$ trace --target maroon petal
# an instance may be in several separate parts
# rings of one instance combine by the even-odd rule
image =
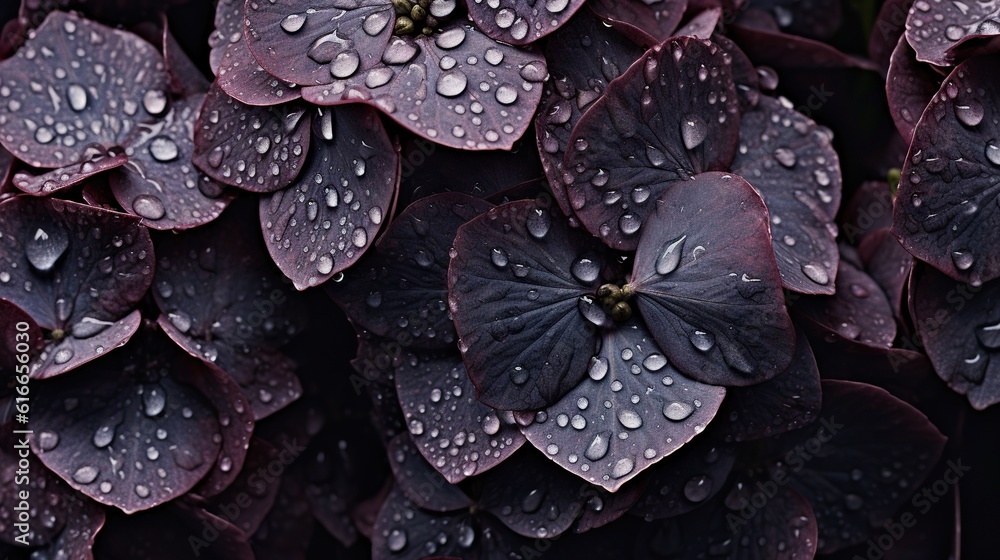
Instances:
[[[153,121],[166,111],[167,79],[163,58],[153,46],[131,33],[112,29],[70,14],[53,12],[13,58],[0,63],[0,72],[3,76],[0,109],[0,143],[17,156],[35,167],[61,167],[81,160],[90,145],[96,144],[106,149],[120,145],[124,137],[139,124]],[[77,65],[92,71],[67,73],[67,69]],[[104,84],[120,79],[121,85],[109,89]],[[52,56],[37,56],[42,50],[53,52]]]
[[[873,24],[874,31],[869,36],[868,48],[869,58],[878,64],[884,73],[890,63],[890,58],[897,45],[899,38],[903,35],[908,12],[913,0],[886,0],[882,5]]]
[[[517,48],[494,41],[469,24],[454,24],[432,37],[393,37],[380,60],[372,66],[362,66],[350,75],[326,85],[303,88],[303,98],[313,103],[323,105],[364,102],[376,107],[403,127],[431,141],[455,148],[470,150],[511,149],[530,124],[541,95],[541,84],[547,77],[545,62],[534,50]]]
[[[157,240],[159,258],[155,282],[154,298],[163,315],[159,321],[171,337],[192,354],[226,372],[237,381],[250,401],[254,416],[260,419],[289,404],[302,393],[294,372],[294,364],[277,350],[304,328],[305,310],[296,292],[286,285],[266,253],[260,238],[247,233],[237,225],[253,215],[253,201],[246,201],[231,208],[218,220],[200,228]]]
[[[225,490],[213,497],[205,506],[206,511],[232,524],[246,534],[253,534],[260,526],[267,514],[271,510],[277,495],[279,484],[267,484],[262,478],[265,474],[269,476],[268,467],[274,465],[281,464],[278,450],[262,439],[253,438],[250,442],[245,461],[236,478]]]
[[[232,43],[245,42],[244,35],[244,16],[245,2],[241,0],[219,0],[216,6],[214,18],[214,29],[207,40],[211,49],[209,55],[209,64],[213,74],[218,74],[226,48]]]
[[[199,508],[178,501],[161,507],[131,515],[110,514],[106,525],[97,536],[94,549],[96,558],[141,558],[149,560],[164,560],[194,557],[205,560],[227,560],[235,558],[253,558],[253,553],[247,542],[247,536],[230,523]]]
[[[778,470],[791,477],[791,487],[807,499],[813,508],[819,528],[819,549],[825,553],[864,541],[905,503],[909,503],[911,494],[900,489],[917,488],[936,463],[944,447],[945,438],[919,411],[874,386],[844,381],[823,381],[823,407],[819,422],[771,440],[777,463],[772,469],[772,481]]]
[[[638,245],[641,226],[655,210],[654,201],[671,186],[701,172],[727,168],[736,150],[738,140],[734,124],[739,117],[739,106],[730,69],[730,60],[718,46],[691,38],[672,39],[650,51],[610,85],[607,92],[581,118],[570,139],[564,161],[565,181],[571,207],[584,225],[614,248],[632,250]]]
[[[613,492],[644,470],[679,449],[707,426],[722,402],[726,389],[692,381],[676,370],[651,339],[648,331],[638,321],[605,331],[599,353],[590,358],[588,376],[559,401],[545,410],[544,420],[537,420],[522,430],[529,441],[550,459],[585,480]]]
[[[588,10],[582,10],[549,39],[545,49],[545,54],[549,67],[550,79],[544,84],[542,98],[535,120],[536,139],[542,164],[554,197],[567,216],[573,214],[563,181],[563,160],[571,134],[584,111],[603,95],[608,83],[617,77],[642,55],[642,49],[612,29],[604,25]]]
[[[999,295],[1000,282],[994,281],[976,287],[955,281],[925,266],[915,268],[911,281],[913,321],[936,372],[957,393],[966,395],[974,408],[982,410],[1000,401],[1000,372],[994,366],[993,360],[1000,345],[1000,337],[995,335],[1000,318]]]
[[[209,89],[210,82],[182,48],[169,29],[165,13],[162,18],[163,24],[162,50],[170,85],[171,92],[182,98],[203,94]]]
[[[397,483],[409,500],[423,509],[440,512],[463,510],[472,505],[472,500],[458,487],[450,483],[426,461],[418,450],[418,445],[413,442],[408,434],[398,434],[388,445],[389,462]]]
[[[229,95],[241,103],[257,106],[269,106],[295,100],[302,96],[297,84],[282,81],[265,71],[253,56],[244,40],[228,44],[223,52],[217,72],[219,86]]]
[[[525,439],[516,426],[501,421],[502,414],[483,404],[476,397],[475,389],[458,353],[441,356],[415,355],[406,358],[396,370],[395,379],[399,399],[413,443],[426,460],[453,485],[470,476],[488,471],[505,460],[524,443]]]
[[[394,220],[369,257],[363,259],[349,271],[342,282],[326,284],[328,293],[348,314],[354,322],[379,336],[391,338],[406,346],[435,349],[453,348],[457,338],[447,304],[447,273],[450,249],[460,226],[492,207],[489,203],[474,197],[456,193],[448,193],[424,198],[412,204]]]
[[[202,225],[217,218],[233,198],[233,194],[224,192],[222,186],[211,180],[190,163],[193,151],[195,121],[204,96],[199,94],[173,103],[169,112],[156,124],[139,126],[126,142],[128,162],[110,177],[111,189],[119,204],[129,212],[142,218],[142,224],[155,229],[180,230]]]
[[[221,446],[212,436],[220,430],[218,412],[204,394],[191,384],[199,376],[211,377],[218,375],[177,349],[161,336],[110,354],[108,358],[85,366],[76,373],[48,380],[38,388],[32,419],[35,435],[31,446],[40,460],[70,485],[95,500],[130,513],[150,508],[175,498],[190,489],[213,468]]]
[[[323,110],[315,120],[310,153],[303,170],[289,188],[261,198],[259,212],[268,251],[282,272],[301,290],[320,284],[352,265],[371,247],[384,219],[389,216],[397,190],[399,174],[398,153],[388,136],[377,113],[369,108],[355,106]]]
[[[767,212],[762,200],[748,183],[738,177],[712,171],[673,186],[658,201],[657,208],[639,242],[630,283],[636,293],[638,308],[658,345],[676,368],[693,379],[715,385],[746,386],[774,377],[789,365],[795,350],[795,334],[786,311],[777,268],[772,255]],[[743,329],[732,329],[733,324],[744,325]]]
[[[135,316],[118,325],[114,324],[130,313],[148,288],[152,280],[153,247],[146,229],[141,227],[135,218],[70,202],[28,197],[15,197],[0,204],[0,229],[5,233],[0,240],[0,295],[25,311],[44,329],[52,330],[54,339],[73,338],[62,351],[57,350],[51,355],[55,367],[71,363],[78,365],[94,358],[127,339],[135,329],[139,317]],[[67,368],[59,367],[48,371],[48,375],[60,373]]]
[[[892,308],[885,294],[879,285],[870,276],[846,259],[842,259],[835,283],[836,293],[830,296],[806,296],[798,299],[792,304],[795,310],[820,325],[827,331],[846,338],[875,346],[890,347],[896,336],[896,325]]]
[[[449,301],[465,363],[481,401],[500,410],[536,410],[552,404],[578,384],[586,374],[587,362],[593,354],[597,340],[593,325],[579,309],[588,303],[580,298],[596,292],[604,265],[609,260],[599,242],[585,233],[569,227],[564,216],[553,208],[544,208],[531,201],[517,201],[493,208],[459,228],[448,275]]]
[[[117,148],[108,150],[95,145],[91,149],[87,150],[80,161],[69,165],[56,168],[44,173],[37,175],[22,171],[15,174],[13,178],[13,184],[22,191],[33,196],[47,196],[76,185],[94,176],[119,167],[125,164],[129,159],[123,150]]]
[[[984,47],[992,51],[996,51],[995,36],[1000,34],[1000,9],[993,3],[976,2],[971,4],[944,2],[930,2],[917,0],[911,8],[907,19],[905,36],[916,52],[918,60],[941,66],[951,66],[958,57],[974,54]]]
[[[322,0],[308,9],[293,2],[247,2],[246,7],[246,39],[255,57],[267,71],[283,80],[303,85],[327,84],[345,76],[341,75],[348,67],[368,69],[378,60],[371,60],[384,50],[392,35],[395,16],[392,3],[384,0],[362,0],[346,3],[329,0]]]
[[[906,251],[895,237],[889,232],[888,228],[882,228],[874,232],[863,240],[859,251],[866,265],[866,271],[881,288],[888,298],[892,311],[898,320],[902,321],[905,301],[904,296],[906,285],[915,261],[911,254]]]
[[[305,483],[293,474],[288,474],[275,481],[280,486],[274,505],[258,529],[250,538],[253,553],[229,556],[227,558],[253,558],[257,560],[304,560],[311,541],[314,525],[305,492]]]
[[[976,57],[955,68],[928,106],[916,127],[907,159],[904,163],[896,199],[892,230],[909,252],[955,279],[976,284],[1000,277],[1000,249],[992,241],[1000,212],[995,201],[1000,181],[1000,125],[994,122],[1000,110],[994,94],[1000,87],[1000,76],[991,69],[1000,57]]]
[[[886,90],[890,113],[897,128],[904,139],[911,139],[914,129],[924,110],[937,92],[941,84],[942,76],[929,65],[918,62],[915,57],[915,53],[906,40],[905,36],[901,36],[890,58],[886,82]]]
[[[533,42],[553,32],[566,22],[584,4],[584,0],[546,0],[542,6],[531,0],[500,0],[493,2],[484,2],[480,1],[466,2],[470,17],[487,35],[495,40],[516,45],[521,45]]]
[[[684,32],[676,32],[688,6],[687,0],[597,0],[589,5],[601,18],[617,27],[633,38],[639,38],[644,35],[651,40],[648,44],[655,44],[661,42],[674,35],[682,36],[691,34]]]
[[[856,68],[877,71],[878,67],[872,62],[862,58],[846,54],[825,43],[804,37],[783,33],[777,30],[764,30],[746,26],[741,22],[728,28],[728,36],[737,42],[755,64],[770,66],[777,69],[794,68]]]
[[[195,129],[193,163],[210,177],[220,182],[254,192],[272,192],[288,186],[299,174],[309,150],[311,114],[303,104],[293,103],[271,107],[250,107],[230,98],[216,83],[212,85],[202,105],[198,122]]]
[[[800,329],[797,338],[795,356],[786,370],[774,378],[754,386],[730,388],[719,415],[727,425],[721,428],[726,437],[726,441],[748,441],[772,437],[807,424],[815,420],[820,411],[821,401],[820,373],[809,340]]]
[[[763,198],[770,215],[772,245],[784,288],[803,293],[833,294],[834,289],[832,279],[836,277],[838,258],[834,217],[840,204],[841,176],[838,156],[831,144],[831,133],[794,109],[788,100],[762,96],[755,108],[744,114],[740,129],[740,147],[730,169],[745,178]]]
[[[41,354],[32,363],[32,379],[43,379],[60,375],[101,356],[106,352],[123,345],[135,334],[142,322],[141,312],[137,310],[116,321],[103,321],[85,317],[73,327],[77,334],[65,334],[60,340],[53,339],[46,341],[46,345]]]
[[[736,458],[735,449],[729,446],[724,446],[707,434],[691,441],[672,455],[649,470],[649,482],[643,495],[629,511],[648,520],[668,518],[682,515],[700,507],[723,489]]]

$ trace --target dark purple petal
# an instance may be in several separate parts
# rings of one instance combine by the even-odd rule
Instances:
[[[241,40],[230,44],[225,49],[217,70],[218,84],[226,93],[241,103],[257,106],[269,106],[295,100],[302,96],[297,84],[285,82],[266,72],[252,55],[245,41]]]
[[[868,48],[869,58],[878,64],[884,74],[889,65],[891,56],[897,45],[898,40],[904,34],[907,14],[913,0],[886,0],[882,5],[873,23],[873,31],[869,37]]]
[[[608,83],[623,72],[642,55],[642,49],[612,29],[604,25],[588,10],[582,10],[549,39],[545,51],[551,78],[544,84],[542,98],[535,120],[536,141],[542,164],[551,187],[553,196],[567,215],[573,215],[563,182],[563,160],[571,133],[585,110],[604,93]]]
[[[917,331],[936,372],[957,393],[966,395],[974,408],[982,410],[1000,401],[1000,371],[992,365],[1000,344],[1000,326],[1000,282],[995,281],[976,287],[957,282],[925,266],[915,268],[911,281],[912,312]]]
[[[723,489],[736,458],[736,451],[733,447],[722,444],[709,433],[693,440],[648,471],[649,481],[644,494],[628,512],[643,517],[647,521],[679,516],[702,506]]]
[[[255,57],[267,71],[283,80],[303,85],[327,84],[343,76],[346,69],[370,69],[378,60],[373,58],[382,53],[392,36],[395,14],[392,2],[384,0],[362,0],[345,3],[332,0],[322,0],[311,5],[309,10],[292,1],[272,2],[247,2],[246,7],[246,39]]]
[[[641,226],[655,210],[654,201],[671,186],[702,172],[727,168],[736,150],[738,140],[735,124],[739,117],[739,106],[730,68],[730,60],[718,46],[691,38],[676,38],[656,47],[645,55],[609,86],[607,92],[581,118],[570,138],[564,162],[566,188],[571,207],[584,225],[614,248],[632,251],[638,245]]]
[[[646,40],[648,45],[659,43],[674,35],[691,35],[686,32],[676,32],[687,8],[687,0],[596,0],[589,5],[601,18],[615,26],[631,37],[640,41]],[[718,17],[721,10],[714,16]],[[714,28],[714,22],[710,27]]]
[[[489,515],[472,515],[466,510],[441,514],[420,509],[408,500],[398,485],[390,493],[378,514],[372,534],[372,560],[421,560],[427,558],[460,558],[464,560],[509,560],[511,553],[524,549],[530,551],[532,541],[516,535]]]
[[[768,66],[779,69],[794,68],[856,68],[877,71],[879,66],[866,59],[843,53],[834,47],[822,42],[781,32],[777,30],[768,30],[749,27],[741,20],[739,24],[730,26],[727,30],[729,37],[737,42],[755,64]]]
[[[538,4],[536,0],[500,0],[489,2],[474,0],[466,2],[470,17],[487,35],[495,40],[516,45],[521,45],[533,42],[553,32],[566,22],[584,4],[584,0],[547,0],[542,4]]]
[[[153,293],[162,314],[160,322],[171,337],[191,353],[232,376],[246,393],[256,418],[263,418],[298,398],[301,388],[294,374],[294,364],[277,350],[305,327],[304,307],[296,292],[286,285],[266,253],[260,238],[239,227],[253,212],[254,202],[248,200],[233,206],[219,219],[205,226],[157,240],[158,266]]]
[[[408,434],[399,434],[388,445],[389,462],[398,485],[410,500],[420,507],[432,511],[445,512],[466,509],[474,503],[460,488],[450,483],[426,461]]]
[[[51,358],[55,366],[85,363],[129,338],[138,321],[137,315],[117,325],[117,321],[129,314],[152,282],[153,247],[148,232],[132,217],[70,202],[21,196],[0,203],[0,295],[24,310],[44,329],[51,330],[53,339],[73,338],[62,352],[54,351]],[[66,369],[61,367],[47,373],[51,376]]]
[[[881,229],[888,229],[892,223],[893,194],[890,190],[889,185],[883,181],[866,181],[859,186],[850,200],[843,205],[840,216],[841,227],[840,228],[841,240],[851,245],[860,246],[869,235]]]
[[[171,92],[182,98],[203,94],[209,89],[210,82],[182,48],[170,31],[165,14],[163,20],[163,29],[162,46],[164,61],[168,76]]]
[[[679,449],[707,426],[715,415],[725,394],[725,388],[706,385],[690,380],[671,366],[640,322],[635,321],[604,332],[599,352],[591,358],[587,370],[588,376],[558,402],[546,409],[544,418],[521,429],[529,441],[550,459],[585,480],[613,492],[644,470]]]
[[[454,24],[432,37],[393,37],[380,60],[373,66],[366,66],[327,85],[307,87],[301,92],[306,100],[319,105],[331,105],[362,102],[375,106],[399,124],[424,138],[450,147],[469,150],[510,149],[531,123],[541,95],[541,83],[548,77],[545,62],[533,49],[521,49],[494,41],[469,24]]]
[[[976,2],[971,4],[947,2],[932,2],[917,0],[910,9],[906,22],[905,36],[916,52],[918,60],[941,66],[952,66],[957,58],[977,52],[977,47],[986,47],[990,50],[996,51],[995,36],[1000,34],[1000,7],[990,2]]]
[[[32,363],[32,378],[43,379],[59,375],[99,357],[104,353],[125,344],[135,333],[142,322],[141,313],[137,310],[116,321],[103,321],[85,317],[73,327],[77,334],[65,333],[62,338],[48,340],[42,352]]]
[[[214,180],[253,192],[272,192],[288,186],[299,174],[305,162],[310,145],[310,113],[303,104],[293,103],[271,107],[250,107],[230,98],[215,82],[211,87],[202,105],[198,122],[195,129],[195,148],[191,161]]]
[[[514,459],[506,462],[482,477],[482,494],[479,500],[479,507],[491,513],[514,532],[529,538],[555,538],[567,531],[584,509],[584,504],[597,494],[597,489],[570,475],[535,452],[529,449],[518,454]]]
[[[733,440],[738,442],[772,437],[800,427],[813,421],[820,411],[821,400],[820,374],[809,341],[801,330],[797,338],[795,357],[785,371],[770,380],[748,387],[730,388],[719,414],[726,424],[722,429],[727,441]]]
[[[39,384],[32,411],[33,449],[40,460],[70,485],[98,502],[132,513],[169,501],[190,489],[212,469],[222,445],[212,436],[220,431],[220,417],[229,412],[216,409],[205,395],[191,384],[200,378],[219,376],[160,337],[111,353],[106,359],[85,366],[73,374],[60,376]]]
[[[777,486],[773,496],[761,494],[767,499],[762,506],[751,510],[755,504],[744,507],[759,489],[757,485],[746,482],[732,487],[726,496],[689,517],[680,518],[679,523],[683,537],[679,557],[689,558],[702,557],[706,552],[714,557],[731,560],[800,560],[814,558],[818,543],[817,520],[808,501],[788,486]]]
[[[746,386],[774,377],[789,365],[795,349],[795,334],[786,310],[778,271],[772,255],[767,212],[763,202],[750,185],[738,177],[712,171],[674,185],[657,201],[656,210],[639,242],[631,282],[636,294],[638,307],[657,344],[681,373],[707,384]]]
[[[846,338],[875,346],[890,347],[896,336],[896,325],[891,305],[881,287],[870,276],[846,259],[841,259],[836,279],[836,293],[830,296],[807,296],[797,299],[792,305],[795,311],[815,322],[829,332]]]
[[[15,159],[13,155],[1,146],[0,147],[0,193],[5,193],[10,178],[14,168]]]
[[[904,139],[911,139],[914,129],[924,110],[937,92],[941,84],[942,76],[929,65],[918,62],[915,57],[915,53],[906,40],[905,36],[901,36],[897,45],[890,58],[886,81],[886,90],[890,113],[897,128]]]
[[[375,111],[365,107],[354,106],[326,109],[314,120],[310,154],[298,178],[286,189],[261,198],[259,211],[261,224],[269,253],[282,272],[301,290],[320,284],[354,264],[371,246],[384,220],[389,217],[397,189],[399,173],[398,154]]]
[[[583,511],[578,518],[573,531],[578,534],[586,533],[605,526],[623,517],[637,502],[642,496],[647,487],[647,482],[650,478],[650,471],[646,471],[644,474],[634,479],[631,483],[624,485],[615,492],[610,492],[600,487],[589,485],[584,491],[588,497],[584,503]]]
[[[55,538],[45,547],[32,551],[31,556],[32,560],[63,560],[67,558],[83,560],[94,560],[93,549],[95,537],[105,524],[105,509],[97,504],[81,497],[66,487],[64,493],[50,492],[46,497],[50,500],[58,499],[64,508],[66,524]],[[52,474],[43,475],[47,486],[52,484],[51,480],[62,482]],[[32,492],[31,496],[38,497],[38,493]],[[41,523],[47,522],[43,516]],[[39,463],[38,468],[45,470]]]
[[[232,43],[245,42],[244,35],[244,16],[245,2],[241,0],[219,0],[216,6],[214,18],[214,29],[208,38],[208,42],[211,49],[209,55],[209,64],[214,74],[218,74],[226,48]]]
[[[449,193],[424,198],[411,205],[397,217],[375,247],[370,257],[363,259],[347,273],[341,282],[326,284],[328,293],[348,314],[354,322],[376,335],[391,338],[403,345],[435,349],[453,348],[457,338],[447,304],[447,272],[450,258],[449,252],[459,227],[493,206],[478,198],[457,193]]]
[[[823,381],[823,407],[818,422],[770,441],[776,462],[771,469],[773,481],[778,470],[791,478],[791,487],[804,496],[813,507],[819,527],[819,550],[826,553],[864,541],[905,503],[909,503],[911,496],[906,488],[916,489],[934,466],[944,447],[945,438],[919,411],[874,386],[844,381]],[[815,445],[819,441],[819,449],[814,453]]]
[[[262,439],[253,438],[250,442],[245,461],[236,478],[224,491],[214,496],[205,506],[206,511],[229,522],[248,535],[254,534],[273,505],[280,485],[273,483],[269,484],[261,479],[271,465],[280,463],[279,450]]]
[[[16,173],[13,178],[13,184],[23,192],[36,196],[47,196],[80,183],[95,175],[123,166],[129,159],[122,149],[105,150],[95,144],[92,149],[87,150],[80,161],[36,175],[24,171]]]
[[[143,219],[142,223],[150,228],[178,230],[202,225],[218,217],[235,195],[223,191],[223,187],[211,180],[190,163],[193,151],[195,119],[204,96],[199,94],[173,103],[169,112],[156,124],[139,126],[126,141],[128,162],[110,176],[111,190],[121,206],[130,213]]]
[[[194,557],[205,560],[230,560],[236,558],[254,558],[245,534],[223,518],[217,517],[200,508],[177,501],[161,507],[131,515],[109,514],[107,523],[98,535],[94,547],[96,558],[142,558],[148,560],[163,560]]]
[[[893,313],[899,321],[903,321],[904,297],[905,288],[915,261],[913,257],[906,251],[895,237],[889,231],[887,227],[875,231],[862,241],[859,251],[866,265],[866,271],[881,288],[887,296]]]
[[[402,365],[396,369],[395,379],[400,403],[414,444],[427,461],[451,483],[456,484],[467,477],[487,471],[502,462],[521,446],[525,440],[517,427],[502,420],[503,414],[481,403],[476,397],[475,389],[458,353],[440,356],[414,355],[404,358]]]
[[[841,24],[841,3],[836,0],[764,0],[753,3],[754,8],[766,11],[771,14],[781,31],[793,34],[821,40],[830,39],[837,31]]]
[[[1000,182],[1000,124],[995,122],[1000,110],[994,94],[1000,87],[1000,75],[992,70],[999,57],[975,57],[954,69],[928,106],[915,129],[909,153],[903,167],[896,198],[892,230],[909,252],[955,279],[976,284],[1000,277],[1000,246],[993,242],[1000,213],[995,200]]]
[[[305,492],[305,484],[299,477],[289,474],[273,482],[279,485],[279,491],[274,505],[257,532],[249,537],[253,552],[242,555],[229,556],[228,558],[253,558],[257,560],[294,560],[305,559],[315,524],[312,518]]]
[[[838,156],[831,144],[831,133],[794,109],[787,99],[762,96],[755,108],[744,114],[740,129],[740,147],[730,169],[745,178],[763,198],[770,215],[772,245],[784,287],[797,292],[815,294],[833,294],[838,260],[834,217],[840,204],[841,176]]]
[[[166,97],[167,81],[163,58],[153,46],[131,33],[112,29],[70,14],[54,11],[14,57],[0,64],[0,128],[0,142],[19,158],[36,167],[60,167],[81,161],[90,145],[95,144],[107,149],[120,145],[127,134],[139,124],[152,121],[164,114],[168,106]],[[78,65],[88,71],[66,71]],[[105,84],[119,81],[120,85],[109,89]],[[51,56],[40,53],[44,50],[53,52]]]
[[[482,402],[500,410],[536,410],[552,404],[578,384],[585,375],[588,361],[596,349],[597,340],[593,324],[581,313],[582,297],[596,292],[608,256],[598,241],[582,231],[570,228],[558,209],[541,207],[532,201],[518,201],[494,208],[461,227],[456,238],[448,276],[449,301],[465,363]]]

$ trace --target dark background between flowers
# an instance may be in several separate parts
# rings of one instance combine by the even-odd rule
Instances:
[[[395,394],[371,379],[373,366],[382,367],[378,357],[357,356],[356,330],[323,289],[311,288],[297,295],[290,282],[275,284],[277,306],[283,305],[287,294],[308,310],[307,326],[293,336],[281,351],[296,362],[303,395],[285,409],[256,423],[255,435],[275,449],[246,461],[273,472],[249,499],[257,527],[249,537],[236,528],[212,532],[199,507],[223,516],[239,501],[236,489],[209,502],[190,496],[129,516],[107,506],[104,528],[97,533],[93,558],[193,557],[201,538],[200,558],[245,558],[251,549],[257,558],[371,558],[370,534],[380,507],[390,490],[391,463],[401,444],[384,440],[395,428],[378,423],[380,408],[398,408]],[[975,411],[964,397],[949,389],[924,360],[917,363],[870,357],[866,351],[840,345],[833,331],[822,331],[811,339],[823,378],[848,379],[881,386],[927,415],[948,440],[940,462],[913,490],[943,479],[953,460],[970,468],[927,513],[908,499],[888,518],[895,523],[908,511],[915,512],[916,527],[894,534],[884,558],[958,558],[993,558],[999,522],[994,510],[1000,497],[1000,449],[995,434],[1000,421],[997,406]],[[775,94],[785,95],[798,110],[832,131],[843,179],[839,240],[854,243],[869,221],[884,224],[889,211],[878,194],[862,199],[862,208],[851,202],[857,192],[889,188],[884,180],[902,165],[908,144],[897,131],[886,99],[884,74],[875,65],[806,63],[796,59],[783,66],[780,54],[760,63],[750,52],[753,63],[775,67],[779,78]],[[532,130],[514,146],[513,164],[479,165],[475,155],[461,161],[383,117],[390,136],[401,144],[401,188],[396,214],[429,191],[493,192],[532,177],[517,176],[517,169],[539,170]],[[641,516],[627,516],[598,531],[529,540],[528,548],[516,547],[523,557],[648,557],[633,549],[635,539],[654,539],[666,550],[682,535],[649,529]],[[868,57],[870,36],[883,34],[891,52],[911,3],[846,0],[839,3],[841,25],[823,41],[845,53]],[[207,0],[188,0],[165,10],[171,33],[201,72],[210,79],[209,36],[213,30],[214,5]],[[865,542],[818,558],[871,557],[872,541],[893,531],[877,525]],[[768,7],[787,4],[792,12],[820,18],[837,2],[768,3]],[[60,541],[38,548],[31,558],[55,558],[60,546],[79,554],[79,548]],[[900,328],[894,347],[920,351],[918,337]],[[719,28],[739,19],[755,2],[751,0],[741,9],[723,9]],[[0,1],[0,25],[17,17],[17,1]],[[0,553],[12,558],[28,557],[28,552],[0,543]],[[266,291],[256,309],[266,316],[270,297]],[[155,305],[145,302],[144,317],[156,321]],[[56,196],[81,200],[78,188]],[[56,504],[52,504],[57,516],[75,515]],[[786,302],[794,309],[798,295],[786,292]],[[32,477],[40,477],[41,463],[35,462]],[[394,354],[402,349],[392,345],[381,349]],[[31,523],[42,526],[41,516]],[[436,485],[429,494],[443,491]]]

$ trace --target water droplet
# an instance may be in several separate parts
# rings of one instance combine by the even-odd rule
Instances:
[[[87,465],[79,468],[73,473],[72,477],[74,481],[80,484],[90,484],[96,479],[100,471],[95,467]]]
[[[521,508],[524,513],[532,513],[536,512],[540,509],[544,496],[542,492],[537,489],[533,489],[526,495],[521,504]]]
[[[59,435],[50,431],[43,431],[39,433],[38,441],[39,447],[44,451],[49,451],[55,448],[59,442]]]
[[[589,460],[598,461],[608,454],[611,432],[603,432],[594,436],[583,455]]]
[[[32,236],[25,242],[25,254],[30,264],[40,272],[46,272],[50,271],[69,246],[69,240],[67,234],[61,229],[45,226],[50,229],[38,228]]]
[[[151,195],[142,194],[138,196],[133,200],[132,207],[133,211],[141,217],[152,220],[157,220],[162,218],[165,214],[165,207],[160,199]]]
[[[624,234],[629,235],[635,234],[641,228],[641,219],[635,214],[628,213],[622,215],[619,219],[619,228]]]
[[[283,19],[280,24],[281,28],[286,32],[291,34],[300,31],[306,22],[306,16],[299,14],[290,14]]]
[[[657,274],[664,275],[669,274],[675,270],[679,264],[682,256],[683,244],[687,236],[685,235],[665,244],[656,262],[655,266]]]
[[[350,77],[356,72],[360,65],[360,58],[357,52],[351,51],[340,53],[335,57],[330,67],[330,72],[334,77],[342,79]]]
[[[146,111],[151,115],[156,116],[160,115],[166,110],[167,104],[167,97],[164,91],[157,90],[149,90],[144,94],[143,101],[143,105]]]
[[[494,435],[498,433],[500,428],[500,421],[498,417],[494,412],[490,412],[485,417],[482,424],[484,432],[490,435]]]
[[[538,239],[544,238],[547,234],[551,226],[551,218],[549,214],[545,209],[539,208],[534,208],[529,214],[526,220],[526,226],[530,234],[534,237]]]
[[[682,119],[681,128],[682,139],[685,146],[688,150],[692,150],[702,144],[707,136],[708,132],[708,128],[702,119],[698,116],[693,114],[689,114]]]
[[[856,511],[862,508],[864,503],[862,498],[855,494],[846,494],[845,497],[845,505],[847,509],[852,511]]]
[[[447,97],[455,97],[461,94],[465,91],[467,84],[467,76],[460,70],[452,70],[441,74],[437,82],[436,90],[441,95]]]
[[[974,258],[970,251],[954,251],[952,254],[952,259],[955,266],[958,270],[967,270],[971,268],[974,263]]]
[[[664,408],[663,413],[666,418],[673,421],[681,421],[687,418],[692,414],[694,407],[687,403],[678,401],[667,404]]]
[[[390,551],[394,552],[398,552],[404,549],[407,544],[407,535],[405,530],[397,529],[393,529],[387,537],[387,546]]]
[[[494,265],[501,268],[505,267],[509,263],[508,258],[506,253],[503,249],[499,248],[493,248],[491,252],[491,260]]]
[[[113,426],[107,425],[99,428],[95,433],[93,437],[93,442],[96,447],[103,448],[109,445],[112,441],[114,437],[114,431]]]
[[[783,166],[787,168],[792,168],[796,162],[796,154],[790,149],[782,147],[775,150],[773,154],[774,158]]]
[[[82,111],[87,107],[88,101],[88,96],[86,91],[80,84],[72,84],[68,86],[66,95],[70,106],[73,110],[78,112]]]
[[[629,429],[637,429],[642,426],[642,419],[640,415],[634,411],[630,410],[621,410],[618,414],[618,420],[623,426]]]
[[[600,274],[600,268],[599,264],[590,258],[583,257],[576,260],[571,266],[571,273],[580,283],[589,284],[597,280]]]
[[[965,103],[959,103],[954,106],[956,116],[960,122],[969,127],[975,127],[981,122],[984,116],[984,107],[977,101],[973,99]]]
[[[985,155],[989,161],[995,165],[1000,166],[1000,147],[998,144],[997,140],[991,140],[986,144],[985,151]]]
[[[53,362],[57,365],[61,365],[66,363],[73,357],[74,353],[72,349],[67,347],[58,349],[55,354],[53,358]]]
[[[627,457],[617,460],[613,468],[611,476],[616,479],[619,479],[627,475],[633,471],[634,467],[634,459]]]
[[[150,495],[150,491],[148,487],[144,485],[139,484],[134,487],[135,494],[141,498],[145,498]]]
[[[517,89],[507,84],[504,84],[497,88],[495,93],[495,97],[498,102],[504,105],[509,105],[515,103],[518,97]]]
[[[591,358],[588,373],[590,377],[596,381],[599,381],[605,377],[609,369],[609,363],[607,358],[595,356]]]
[[[684,494],[687,499],[693,502],[700,502],[705,500],[710,495],[713,488],[712,479],[700,474],[688,480],[684,487]]]
[[[814,282],[821,285],[825,285],[829,283],[829,277],[825,269],[813,264],[802,265],[801,269],[808,278]]]
[[[152,388],[143,392],[143,397],[144,411],[147,416],[152,417],[158,415],[164,410],[166,402],[164,392],[155,388]]]
[[[690,341],[695,348],[702,352],[706,352],[714,346],[715,342],[714,336],[710,333],[702,331],[695,331],[690,337]]]
[[[156,160],[160,162],[169,162],[179,157],[179,149],[177,145],[171,138],[163,136],[158,136],[151,141],[148,148],[150,155]]]
[[[667,365],[668,363],[667,359],[662,354],[654,353],[646,357],[643,361],[643,366],[648,370],[652,372],[658,371]]]

